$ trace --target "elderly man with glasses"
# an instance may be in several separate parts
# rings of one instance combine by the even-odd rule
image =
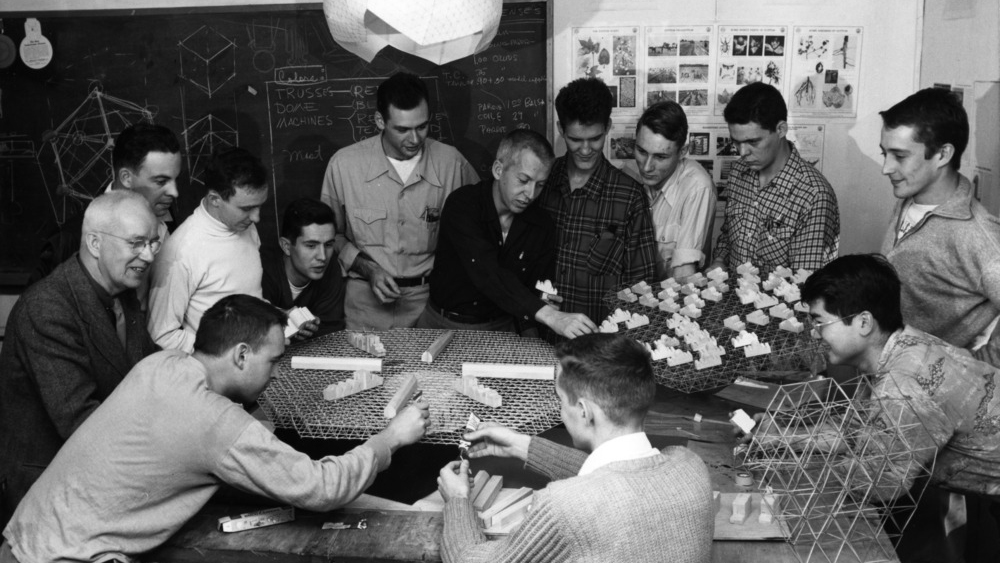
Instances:
[[[111,192],[94,199],[85,212],[79,251],[21,295],[10,315],[0,359],[0,457],[0,528],[6,524],[17,504],[69,436],[105,400],[134,365],[156,349],[146,330],[146,322],[135,292],[144,281],[160,244],[156,217],[143,195],[124,190]]]

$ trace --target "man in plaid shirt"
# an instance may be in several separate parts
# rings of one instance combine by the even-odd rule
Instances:
[[[748,260],[766,271],[779,266],[816,270],[836,257],[839,242],[840,222],[836,195],[824,176],[801,157],[795,147],[785,138],[787,131],[787,108],[779,91],[772,86],[755,82],[738,90],[723,112],[732,140],[742,158],[734,164],[729,177],[724,221],[716,245],[712,267],[720,266],[732,269]]]
[[[648,201],[640,185],[611,164],[603,155],[605,137],[611,126],[612,94],[604,83],[596,79],[578,79],[562,88],[555,101],[559,128],[567,148],[567,155],[556,159],[538,202],[555,221],[558,234],[558,245],[554,285],[563,299],[561,309],[565,312],[583,313],[598,324],[609,313],[602,300],[610,290],[642,280],[652,281],[655,274],[656,250]]]

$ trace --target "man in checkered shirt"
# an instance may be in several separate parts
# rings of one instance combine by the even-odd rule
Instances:
[[[556,159],[538,202],[555,221],[558,234],[558,244],[554,285],[563,299],[561,307],[563,312],[583,313],[598,323],[609,314],[602,299],[611,290],[643,280],[654,281],[656,250],[648,201],[642,186],[613,166],[603,154],[606,135],[611,127],[611,111],[614,101],[612,93],[604,83],[596,79],[578,79],[563,87],[555,100],[559,129],[567,147],[567,154]]]
[[[802,159],[795,147],[785,138],[787,131],[787,108],[779,91],[772,86],[757,82],[746,86],[736,92],[723,112],[731,138],[741,157],[733,166],[729,178],[725,215],[710,269],[719,266],[732,268],[749,261],[767,271],[780,266],[817,270],[837,256],[840,228],[837,199],[832,187],[819,171]]]

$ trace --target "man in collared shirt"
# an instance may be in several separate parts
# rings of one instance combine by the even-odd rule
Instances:
[[[555,259],[556,233],[548,214],[533,203],[548,176],[554,156],[551,146],[543,136],[533,131],[518,129],[507,134],[501,142],[492,169],[493,179],[460,188],[448,197],[442,215],[442,225],[432,274],[430,299],[417,325],[421,328],[512,331],[523,332],[530,330],[532,321],[541,322],[560,335],[568,338],[595,331],[596,325],[580,313],[564,313],[541,299],[534,289],[536,282],[550,279]]]
[[[733,270],[741,264],[749,261],[765,270],[771,270],[778,266],[816,270],[837,256],[840,228],[837,199],[832,187],[819,171],[802,159],[797,150],[787,139],[787,108],[780,92],[772,86],[758,82],[743,87],[734,94],[724,112],[731,139],[742,158],[734,164],[729,177],[724,221],[715,247],[712,268],[719,266]]]
[[[479,527],[469,492],[468,461],[452,462],[441,470],[438,482],[445,503],[442,557],[449,562],[481,561],[502,562],[531,561],[568,562],[572,561],[701,562],[709,560],[715,519],[709,475],[703,462],[686,447],[672,446],[660,451],[654,448],[643,431],[643,422],[654,398],[656,385],[648,353],[636,341],[621,335],[591,334],[561,343],[556,351],[558,361],[555,391],[561,404],[561,417],[576,448],[565,447],[500,426],[486,426],[463,436],[474,443],[468,452],[471,458],[491,456],[510,457],[524,461],[526,466],[553,479],[547,487],[534,493],[527,517],[508,537],[489,542]]]
[[[688,158],[688,124],[683,108],[675,102],[665,101],[652,105],[644,111],[637,124],[634,160],[626,162],[622,169],[629,176],[645,185],[650,202],[658,252],[656,277],[661,280],[670,277],[682,279],[693,274],[705,258],[703,251],[715,213],[716,196],[714,183],[710,174],[697,162]]]
[[[455,188],[480,181],[478,174],[456,149],[427,137],[430,117],[428,89],[420,78],[409,73],[396,73],[378,87],[375,121],[382,134],[339,150],[330,160],[324,178],[321,199],[333,209],[336,217],[338,259],[346,276],[345,318],[347,329],[387,330],[394,327],[411,327],[415,325],[429,296],[428,280],[433,267],[442,210],[446,198]]]
[[[261,259],[263,267],[262,294],[270,303],[286,311],[294,306],[308,309],[316,318],[301,325],[294,338],[301,339],[324,335],[344,328],[344,282],[338,266],[332,265],[335,234],[333,211],[325,204],[315,199],[301,198],[290,203],[285,211],[281,225],[280,254],[262,251]]]
[[[897,202],[881,250],[897,270],[902,281],[902,312],[907,323],[959,347],[969,349],[979,359],[1000,367],[1000,334],[994,329],[1000,312],[1000,222],[975,199],[970,181],[959,172],[960,161],[969,137],[968,119],[962,104],[948,91],[928,88],[913,94],[882,113],[883,123],[880,146],[884,156],[883,174],[889,176]]]
[[[223,297],[234,294],[261,296],[262,265],[259,254],[260,240],[255,226],[260,218],[260,210],[268,197],[267,171],[259,159],[244,149],[237,147],[230,147],[212,156],[204,175],[207,193],[199,206],[168,240],[153,267],[150,296],[149,331],[154,340],[163,348],[192,352],[200,318],[208,308]]]
[[[0,525],[4,525],[25,493],[67,439],[113,390],[135,364],[156,349],[146,330],[145,318],[135,292],[145,278],[159,246],[157,221],[146,200],[131,191],[117,191],[94,198],[84,215],[79,251],[36,284],[32,285],[18,300],[10,314],[0,358],[0,460]]]
[[[603,153],[606,135],[611,126],[612,95],[604,83],[596,79],[578,79],[562,88],[555,101],[559,128],[567,147],[567,155],[556,159],[538,202],[556,222],[558,241],[554,287],[563,298],[561,309],[566,312],[582,313],[592,320],[603,320],[608,312],[603,300],[609,291],[644,280],[649,281],[655,277],[656,252],[649,206],[642,187],[608,162]]]

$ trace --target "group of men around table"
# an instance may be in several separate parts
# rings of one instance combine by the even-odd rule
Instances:
[[[77,252],[25,292],[12,313],[0,360],[0,462],[4,538],[0,561],[120,561],[158,546],[204,505],[222,483],[304,508],[327,510],[352,500],[369,485],[395,449],[420,439],[428,422],[428,403],[414,402],[377,435],[345,456],[313,460],[282,443],[242,409],[265,389],[284,350],[285,309],[306,305],[320,318],[302,327],[298,339],[342,328],[383,330],[399,326],[550,332],[575,339],[559,344],[556,386],[563,421],[580,452],[491,425],[469,435],[473,454],[517,457],[557,481],[539,493],[526,523],[505,541],[485,542],[468,499],[468,463],[444,467],[438,481],[446,503],[443,554],[448,561],[602,558],[706,560],[711,543],[711,491],[705,466],[685,448],[652,449],[641,428],[655,390],[649,356],[624,336],[590,334],[606,312],[601,300],[612,289],[635,281],[688,276],[703,267],[716,198],[710,176],[687,154],[687,123],[682,108],[669,102],[648,107],[637,124],[635,162],[616,170],[602,154],[613,101],[603,82],[583,79],[563,87],[556,99],[557,123],[568,153],[557,159],[545,137],[522,129],[504,136],[486,182],[454,148],[427,137],[430,113],[428,91],[418,77],[397,73],[378,88],[376,121],[382,134],[338,151],[327,166],[320,201],[298,200],[286,207],[277,254],[263,253],[255,225],[270,192],[261,160],[237,147],[214,155],[204,174],[207,196],[172,235],[165,228],[180,172],[180,149],[172,133],[155,125],[135,125],[119,136],[114,153],[115,181],[85,210]],[[899,200],[884,248],[889,263],[872,257],[836,257],[839,237],[837,199],[829,184],[787,141],[786,105],[775,88],[754,83],[737,91],[725,111],[731,137],[741,156],[730,176],[727,204],[713,263],[732,269],[741,262],[818,270],[803,289],[817,333],[831,346],[830,359],[873,373],[879,389],[903,389],[922,418],[936,421],[926,437],[939,455],[932,481],[954,490],[993,497],[1000,486],[1000,406],[993,394],[995,369],[970,357],[963,347],[990,361],[1000,307],[998,223],[974,198],[957,165],[969,137],[963,108],[945,93],[923,90],[883,113],[884,170]],[[551,279],[559,298],[543,301],[531,288],[540,280]],[[600,525],[610,509],[631,533]]]

